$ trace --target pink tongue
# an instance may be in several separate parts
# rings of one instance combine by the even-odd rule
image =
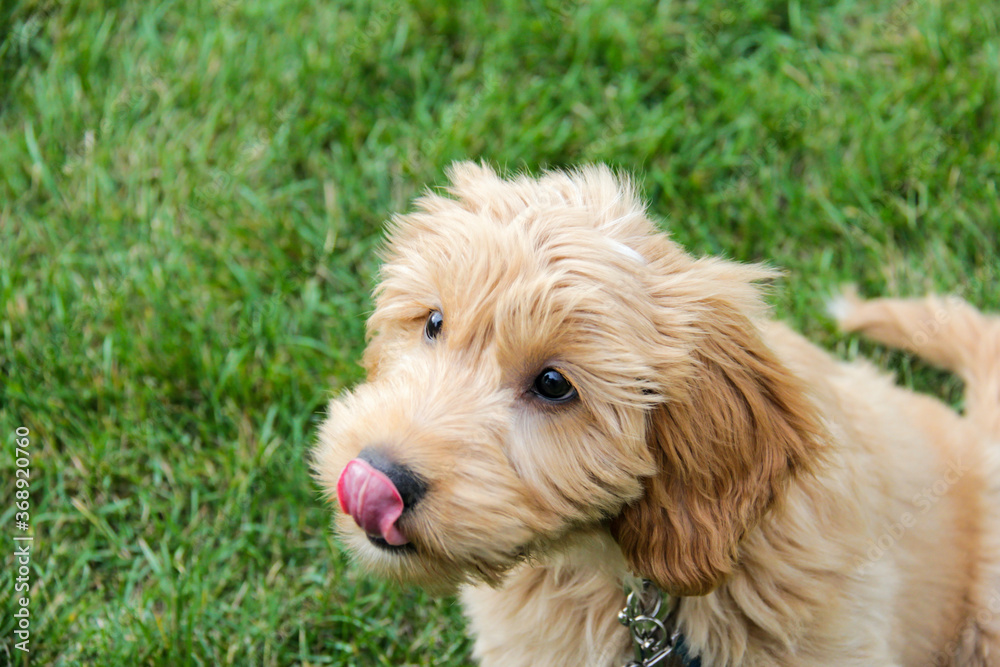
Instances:
[[[342,511],[353,517],[356,522],[367,534],[384,539],[388,544],[396,546],[406,544],[410,541],[399,531],[395,524],[404,510],[404,503],[397,489],[387,477],[362,459],[355,459],[349,462],[339,478],[337,488],[338,498]]]

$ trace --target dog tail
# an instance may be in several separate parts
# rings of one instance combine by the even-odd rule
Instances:
[[[829,303],[829,310],[844,331],[861,333],[874,340],[893,347],[909,350],[930,362],[953,372],[964,380],[966,387],[966,416],[1000,438],[1000,317],[984,315],[960,298],[931,296],[921,299],[883,299],[865,300],[849,289]]]

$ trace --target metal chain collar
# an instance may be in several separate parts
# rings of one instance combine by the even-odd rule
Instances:
[[[641,589],[633,590],[628,594],[625,608],[618,615],[619,621],[628,628],[631,635],[635,652],[635,660],[627,663],[624,667],[685,667],[689,664],[680,646],[683,641],[681,633],[677,628],[677,615],[679,607],[679,600],[669,598],[661,593],[651,581],[643,579]]]

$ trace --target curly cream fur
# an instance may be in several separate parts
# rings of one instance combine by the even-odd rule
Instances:
[[[482,666],[611,666],[627,659],[629,637],[616,621],[624,581],[643,576],[681,597],[680,626],[704,666],[1000,666],[1000,324],[956,300],[864,302],[848,293],[834,308],[844,327],[911,350],[960,374],[969,383],[968,415],[963,418],[935,399],[910,393],[864,362],[842,364],[783,325],[769,321],[757,284],[775,274],[765,267],[691,257],[656,228],[628,180],[602,167],[505,180],[486,166],[463,163],[453,167],[448,195],[428,193],[392,223],[364,360],[368,381],[332,403],[312,461],[318,481],[332,498],[340,472],[364,447],[375,446],[428,481],[427,495],[398,521],[414,552],[388,552],[371,543],[349,517],[337,516],[338,530],[359,563],[374,574],[447,592],[460,586]],[[549,366],[560,370],[578,390],[578,400],[548,405],[530,392],[533,377]],[[423,337],[424,322],[432,309],[444,313],[442,335],[431,342]]]

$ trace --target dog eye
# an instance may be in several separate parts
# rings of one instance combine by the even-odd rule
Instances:
[[[424,332],[427,339],[432,340],[436,338],[440,335],[443,324],[443,316],[441,312],[433,309],[430,313],[425,324],[425,328]]]
[[[549,402],[558,403],[566,402],[576,397],[577,393],[575,388],[560,372],[552,368],[546,368],[535,379],[532,386],[533,393]]]

